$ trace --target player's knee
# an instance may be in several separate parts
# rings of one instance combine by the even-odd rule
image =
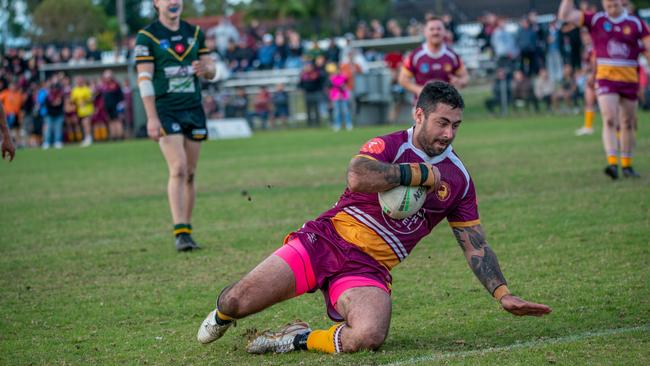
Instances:
[[[631,130],[634,128],[635,122],[635,118],[633,117],[626,117],[621,119],[621,127],[627,130]]]
[[[255,305],[250,297],[245,295],[247,291],[239,286],[235,285],[222,295],[218,304],[220,311],[236,319],[242,318],[250,314],[250,309]]]
[[[616,128],[617,125],[616,120],[614,117],[605,117],[604,120],[606,127],[611,128]]]
[[[344,351],[349,352],[354,352],[362,350],[377,350],[384,342],[387,335],[385,330],[375,326],[364,326],[355,328],[350,337],[347,337],[347,344],[343,344]]]
[[[195,173],[192,171],[187,173],[187,182],[188,184],[192,184],[194,183]]]
[[[177,179],[187,179],[188,175],[187,166],[182,164],[178,164],[180,165],[171,166],[169,172],[170,178]]]

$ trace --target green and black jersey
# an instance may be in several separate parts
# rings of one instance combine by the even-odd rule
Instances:
[[[182,110],[201,106],[201,93],[199,80],[192,72],[191,63],[196,60],[202,55],[210,53],[205,44],[205,36],[198,26],[194,26],[184,21],[180,21],[180,28],[176,31],[170,30],[158,21],[156,21],[144,29],[139,31],[136,38],[135,59],[137,64],[149,62],[154,63],[153,86],[154,84],[156,107],[172,110]]]

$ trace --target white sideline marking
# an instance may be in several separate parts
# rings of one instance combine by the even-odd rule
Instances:
[[[383,365],[390,366],[395,366],[412,364],[429,361],[437,361],[457,357],[465,357],[512,350],[519,349],[531,348],[548,345],[569,343],[589,338],[619,334],[637,331],[650,331],[650,324],[640,326],[609,329],[598,331],[592,331],[563,337],[537,340],[512,344],[507,346],[493,347],[477,350],[466,351],[437,354],[415,357],[407,360],[390,363]]]

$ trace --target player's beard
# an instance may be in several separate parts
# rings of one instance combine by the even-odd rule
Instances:
[[[432,142],[426,141],[420,141],[420,145],[422,146],[424,151],[428,156],[432,157],[437,156],[443,153],[448,146],[452,144],[453,138],[447,139],[435,138]]]

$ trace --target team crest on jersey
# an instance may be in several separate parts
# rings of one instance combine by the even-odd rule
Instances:
[[[369,141],[361,148],[361,152],[367,153],[378,154],[382,153],[384,151],[385,147],[385,143],[383,139],[379,138],[374,138]]]
[[[610,22],[606,21],[603,24],[603,29],[607,32],[613,31],[612,30],[612,24]]]
[[[450,72],[452,69],[452,65],[448,63],[445,63],[444,66],[444,71],[446,72]]]
[[[163,40],[160,40],[160,46],[161,48],[166,50],[167,49],[170,47],[170,43],[169,40],[165,39],[161,39]]]
[[[450,188],[447,182],[443,181],[440,187],[436,192],[436,195],[438,199],[442,202],[444,202],[448,200],[450,196]]]
[[[626,35],[630,35],[631,33],[631,27],[627,25],[623,27],[623,34]]]
[[[179,124],[178,123],[174,123],[171,125],[172,131],[176,132],[180,131],[181,128]]]
[[[425,63],[422,63],[419,69],[420,73],[428,73],[430,70],[429,64]]]

